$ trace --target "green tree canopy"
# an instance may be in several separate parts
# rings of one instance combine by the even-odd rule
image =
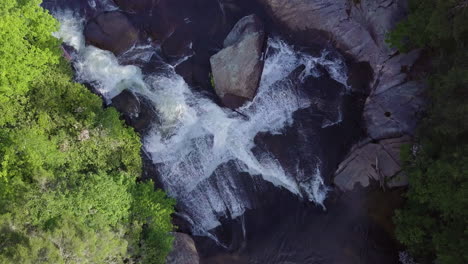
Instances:
[[[136,181],[141,173],[140,140],[137,134],[120,120],[118,112],[112,108],[102,109],[102,100],[83,86],[72,81],[72,71],[67,63],[61,56],[59,42],[50,34],[57,29],[57,21],[39,6],[40,2],[35,0],[0,0],[0,113],[0,207],[0,263],[163,263],[172,245],[172,229],[171,218],[174,202],[161,191],[155,191],[152,183]]]
[[[402,153],[402,157],[405,162],[404,170],[409,176],[409,187],[406,206],[396,214],[395,218],[397,226],[397,237],[418,259],[419,263],[431,263],[435,260],[442,264],[468,264],[468,100],[468,0],[409,0],[410,12],[408,19],[399,24],[394,31],[389,34],[389,43],[404,52],[416,48],[424,48],[433,58],[433,72],[429,79],[430,86],[428,91],[430,102],[427,112],[427,116],[421,123],[415,148],[406,147]]]
[[[30,82],[38,78],[49,64],[57,63],[59,51],[56,47],[58,42],[50,33],[57,29],[58,23],[44,10],[39,5],[41,1],[37,0],[24,1],[10,0],[0,0],[0,56],[2,59],[0,62],[0,100],[4,101],[8,98],[19,94],[23,94],[28,91]]]

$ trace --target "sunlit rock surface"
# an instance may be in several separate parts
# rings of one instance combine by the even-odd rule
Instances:
[[[263,68],[263,63],[262,52],[265,40],[265,35],[262,23],[258,17],[254,15],[250,15],[241,19],[234,27],[224,41],[224,48],[216,54],[210,59],[216,93],[221,99],[224,105],[230,108],[237,108],[244,104],[247,100],[253,100],[259,84]]]
[[[87,24],[84,32],[87,42],[97,47],[114,52],[116,54],[121,54],[131,48],[138,41],[139,35],[139,31],[122,12],[110,12],[101,14]]]

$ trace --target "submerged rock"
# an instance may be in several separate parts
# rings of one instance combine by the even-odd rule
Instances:
[[[263,24],[254,14],[241,19],[234,27],[224,41],[224,48],[216,54],[210,58],[215,86],[215,90],[217,94],[221,99],[224,105],[230,108],[237,108],[244,104],[245,102],[254,98],[259,84],[263,68],[262,52],[265,40],[265,36]]]
[[[193,240],[189,235],[181,233],[174,233],[175,238],[172,252],[168,256],[166,260],[166,264],[199,264],[199,256]]]
[[[99,48],[111,51],[117,55],[120,55],[135,45],[139,38],[139,30],[133,26],[129,19],[121,12],[107,12],[99,15],[87,24],[84,33],[87,43],[95,46]]]

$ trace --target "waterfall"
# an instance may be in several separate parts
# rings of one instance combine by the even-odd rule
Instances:
[[[173,65],[167,64],[166,69],[155,74],[144,75],[139,67],[132,65],[119,65],[119,59],[110,52],[91,46],[86,46],[83,35],[83,20],[69,12],[57,12],[56,17],[61,21],[61,28],[55,35],[77,51],[73,54],[77,81],[85,83],[90,83],[99,91],[108,103],[124,89],[128,89],[152,103],[157,111],[160,122],[154,124],[142,138],[145,150],[157,166],[165,189],[169,195],[177,199],[180,208],[193,224],[194,234],[203,234],[219,225],[220,217],[238,217],[255,205],[243,193],[238,177],[238,172],[245,172],[254,177],[259,177],[319,205],[323,205],[327,191],[322,178],[319,163],[314,174],[308,176],[309,181],[298,183],[296,176],[284,170],[277,159],[266,153],[260,157],[254,155],[251,149],[255,147],[254,138],[259,133],[281,134],[284,128],[292,125],[294,112],[311,106],[310,100],[294,87],[292,82],[283,82],[298,66],[305,65],[305,69],[300,78],[320,75],[315,66],[320,65],[325,68],[334,80],[346,84],[346,70],[344,62],[337,59],[328,59],[326,52],[317,58],[298,51],[277,37],[268,39],[268,51],[258,93],[254,100],[237,110],[245,116],[219,106],[201,94],[191,90],[182,77],[176,74]],[[159,51],[155,48],[148,45],[133,48],[142,51],[131,54],[146,62]]]

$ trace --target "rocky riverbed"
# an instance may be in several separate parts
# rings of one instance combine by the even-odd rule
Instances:
[[[404,0],[255,0],[95,0],[85,1],[45,0],[43,5],[62,21],[62,29],[58,34],[65,42],[65,49],[76,70],[76,78],[102,96],[105,104],[118,108],[127,123],[141,133],[145,163],[143,177],[152,179],[178,201],[174,222],[178,227],[174,252],[167,259],[171,263],[398,263],[398,244],[393,240],[392,213],[400,204],[400,189],[406,185],[405,175],[400,174],[399,147],[410,142],[424,106],[423,94],[425,85],[414,78],[418,73],[420,52],[400,54],[386,46],[385,35],[406,13]]]

